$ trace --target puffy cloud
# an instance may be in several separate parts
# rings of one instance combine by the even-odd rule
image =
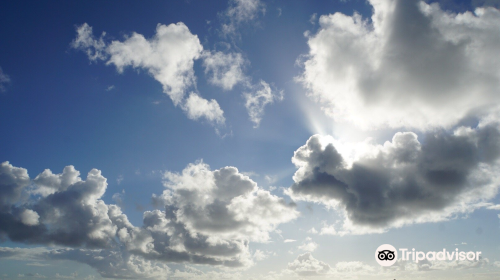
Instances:
[[[98,170],[92,169],[84,181],[74,166],[68,166],[58,175],[46,169],[31,181],[26,169],[15,167],[5,161],[0,167],[0,190],[2,194],[0,208],[0,234],[18,242],[78,247],[53,250],[30,251],[14,248],[0,250],[0,258],[33,255],[27,260],[66,259],[85,263],[95,268],[103,277],[134,278],[146,278],[164,275],[168,268],[158,262],[190,263],[244,268],[253,264],[253,259],[263,259],[266,254],[262,252],[251,255],[249,248],[249,242],[269,242],[269,234],[280,224],[295,219],[298,215],[294,204],[288,204],[282,199],[258,187],[256,183],[233,167],[226,167],[212,172],[207,164],[200,162],[191,164],[181,173],[165,172],[164,177],[166,189],[161,196],[154,196],[156,200],[164,206],[164,210],[145,211],[143,215],[143,225],[139,227],[132,225],[119,206],[106,204],[102,199],[107,187],[107,181]]]
[[[36,186],[32,191],[33,194],[39,194],[45,197],[54,193],[67,190],[69,186],[70,186],[82,180],[79,176],[81,172],[75,170],[74,166],[66,166],[61,174],[53,174],[51,170],[47,169],[45,170],[34,179],[34,182]]]
[[[187,99],[182,107],[187,112],[188,118],[196,120],[202,117],[206,118],[210,122],[220,124],[224,124],[225,120],[222,110],[216,100],[212,99],[209,101],[201,97],[195,93],[191,93]]]
[[[186,228],[192,232],[210,235],[210,239],[224,238],[247,239],[251,241],[266,242],[269,238],[269,232],[275,229],[277,225],[292,220],[298,216],[295,205],[286,203],[283,199],[273,195],[268,191],[260,189],[254,181],[242,174],[234,167],[225,167],[211,172],[208,166],[201,161],[186,167],[181,174],[166,172],[165,177],[165,185],[168,189],[164,192],[165,204],[177,208],[175,212],[178,221],[184,223]]]
[[[304,60],[304,72],[298,79],[308,90],[311,97],[319,102],[323,110],[337,121],[347,121],[366,129],[372,129],[384,126],[426,129],[453,125],[467,115],[486,108],[497,111],[500,99],[497,93],[500,88],[500,74],[497,70],[500,66],[500,59],[496,54],[500,44],[500,34],[497,28],[500,23],[500,11],[494,8],[477,8],[474,12],[454,13],[444,11],[436,4],[427,4],[422,1],[369,0],[374,9],[371,19],[363,19],[358,13],[350,16],[339,13],[320,16],[320,31],[308,37],[309,53]]]
[[[164,176],[166,189],[161,196],[152,196],[157,203],[165,206],[165,211],[156,210],[144,212],[144,224],[142,228],[133,227],[117,208],[111,219],[122,221],[116,223],[120,229],[118,233],[120,240],[130,251],[150,259],[180,262],[187,262],[235,267],[250,266],[252,262],[248,246],[249,241],[262,242],[268,241],[270,232],[279,224],[292,220],[298,215],[293,205],[288,205],[281,199],[257,187],[256,183],[233,167],[227,167],[212,172],[205,163],[190,164],[181,174],[166,172]]]
[[[209,82],[226,90],[231,90],[236,84],[246,82],[248,79],[243,72],[244,65],[249,64],[240,53],[224,53],[219,51],[217,52],[208,52],[203,55],[203,65],[205,68],[205,74],[210,75]]]
[[[226,11],[222,15],[225,22],[222,25],[222,32],[224,36],[230,35],[234,35],[237,33],[237,29],[244,23],[255,21],[261,13],[264,14],[266,10],[265,8],[265,4],[258,0],[229,0],[229,6]]]
[[[121,74],[126,67],[144,69],[159,82],[163,85],[163,90],[171,99],[175,106],[179,106],[186,111],[191,119],[205,118],[212,122],[224,123],[223,113],[218,104],[215,100],[208,101],[197,95],[192,94],[186,99],[186,91],[197,83],[193,67],[195,61],[201,57],[203,49],[197,36],[191,33],[187,26],[183,22],[167,25],[158,24],[154,38],[147,39],[142,35],[134,32],[123,41],[113,41],[107,45],[103,39],[104,33],[98,41],[92,34],[92,28],[86,23],[77,28],[77,37],[72,43],[73,48],[85,51],[91,61],[99,60],[105,60],[107,65],[114,65]]]
[[[498,173],[498,160],[500,153],[500,131],[497,123],[481,123],[476,127],[458,127],[451,133],[444,130],[436,130],[423,135],[423,142],[419,141],[416,134],[410,132],[396,133],[391,142],[387,141],[384,145],[376,145],[365,142],[357,145],[340,142],[328,136],[314,135],[305,144],[296,151],[292,160],[298,169],[294,175],[294,183],[286,192],[295,199],[318,202],[337,209],[345,218],[341,229],[325,225],[320,234],[360,234],[381,232],[390,227],[398,227],[406,224],[439,221],[454,217],[459,214],[490,205],[485,202],[497,194],[499,182]]]
[[[5,92],[6,90],[5,85],[9,83],[11,81],[9,76],[3,72],[2,68],[0,66],[0,92]]]
[[[30,183],[29,175],[26,169],[22,168],[15,167],[8,162],[4,162],[0,164],[0,208],[2,212],[13,204],[17,203],[21,197],[23,191]]]
[[[271,104],[275,101],[281,101],[283,98],[283,91],[279,91],[272,89],[269,84],[262,80],[261,80],[259,84],[253,85],[249,91],[242,93],[245,100],[245,106],[249,114],[250,120],[254,123],[254,127],[258,127],[262,118],[264,114],[264,109],[266,105]]]
[[[39,219],[40,217],[37,212],[34,211],[29,209],[25,209],[25,210],[21,212],[20,216],[21,220],[22,223],[29,226],[35,226],[39,224]]]
[[[248,242],[268,242],[270,233],[280,224],[296,218],[298,214],[293,204],[287,204],[283,199],[273,195],[267,191],[260,189],[254,181],[242,174],[234,167],[227,167],[212,171],[203,161],[188,165],[181,173],[166,172],[164,176],[166,189],[161,196],[154,195],[153,199],[165,206],[165,211],[158,210],[145,212],[143,230],[147,230],[147,235],[152,237],[151,245],[145,245],[150,249],[142,250],[142,254],[148,258],[169,259],[176,261],[189,261],[194,263],[220,265],[232,267],[244,267],[252,264],[252,257],[249,251]],[[127,229],[128,234],[136,234],[135,230]],[[132,237],[129,242],[136,243],[138,238]],[[125,235],[119,239],[124,240],[127,235]]]
[[[31,183],[26,169],[14,167],[5,161],[2,165],[2,173],[0,177],[0,189],[3,194],[2,198],[11,198],[2,202],[3,209],[0,213],[0,233],[7,236],[14,241],[31,243],[54,244],[72,246],[107,247],[114,237],[116,229],[108,215],[108,206],[101,199],[107,187],[106,179],[101,174],[99,170],[94,169],[89,172],[86,180],[81,180],[79,172],[75,170],[73,166],[67,166],[61,174],[53,174],[50,170],[46,170],[35,178],[30,191],[25,188]],[[29,193],[39,194],[38,199],[25,201],[21,203],[16,203],[24,189]]]
[[[155,36],[149,40],[140,34],[134,33],[123,42],[117,41],[111,42],[107,48],[107,52],[111,58],[105,63],[115,65],[118,71],[122,72],[125,67],[142,68],[148,70],[151,75],[163,85],[164,90],[171,98],[175,105],[180,104],[187,88],[195,84],[195,79],[193,67],[194,61],[199,58],[203,49],[196,35],[191,34],[187,26],[180,22],[176,24],[165,25],[159,24],[157,27]]]

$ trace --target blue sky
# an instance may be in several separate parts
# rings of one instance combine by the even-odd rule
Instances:
[[[384,279],[389,278],[496,279],[500,273],[499,218],[500,98],[499,50],[499,1],[403,1],[399,0],[293,1],[238,0],[220,1],[178,0],[138,2],[106,1],[40,1],[35,3],[9,2],[0,3],[0,131],[0,163],[0,279],[43,278],[100,279],[306,279]],[[401,261],[389,268],[379,267],[372,253],[381,243],[423,251],[456,250],[483,252],[480,261],[427,261],[419,264]]]

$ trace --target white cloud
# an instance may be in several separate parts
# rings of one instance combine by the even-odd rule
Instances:
[[[314,25],[316,24],[317,18],[317,13],[313,13],[315,14],[312,14],[309,20],[310,23]]]
[[[245,100],[245,106],[249,114],[250,120],[254,123],[254,127],[258,127],[261,121],[264,114],[264,109],[266,105],[274,103],[274,101],[281,101],[283,98],[283,91],[279,91],[271,89],[270,85],[262,80],[257,85],[252,86],[251,90],[243,93],[243,96]]]
[[[295,242],[298,240],[290,239],[286,239],[282,242],[286,243],[290,243]]]
[[[244,66],[250,63],[239,53],[207,52],[203,55],[204,59],[205,74],[209,75],[209,82],[214,85],[220,87],[225,90],[231,90],[236,84],[242,84],[245,88],[242,95],[245,101],[245,106],[248,112],[250,119],[254,124],[255,128],[259,126],[261,120],[264,114],[264,109],[266,105],[274,103],[274,101],[279,101],[283,100],[283,91],[272,89],[269,84],[262,80],[255,84],[252,83],[251,78],[246,76],[243,71]]]
[[[18,202],[24,189],[29,186],[30,182],[28,174],[26,169],[22,168],[15,167],[8,162],[4,162],[0,164],[0,183],[2,186],[0,189],[0,210],[4,211],[11,207],[9,206]]]
[[[0,92],[5,92],[6,90],[5,85],[10,83],[10,81],[11,81],[9,76],[3,72],[2,68],[0,66]]]
[[[209,101],[201,97],[195,93],[191,93],[182,106],[185,111],[187,112],[188,118],[195,120],[203,117],[207,119],[211,123],[223,124],[225,121],[222,110],[221,110],[217,101],[213,99]]]
[[[226,167],[212,172],[207,164],[199,162],[190,165],[180,174],[165,172],[165,185],[168,189],[162,194],[166,205],[180,209],[176,212],[177,220],[183,223],[188,230],[194,234],[199,233],[209,235],[211,239],[245,239],[258,242],[268,242],[270,232],[275,229],[277,225],[295,219],[298,215],[294,205],[289,205],[282,199],[258,187],[256,183],[248,177],[243,175],[234,167]]]
[[[25,210],[21,212],[20,216],[21,220],[22,223],[29,226],[35,226],[39,224],[39,219],[40,217],[37,212],[34,211],[29,209],[25,209]]]
[[[92,27],[85,23],[77,27],[77,38],[71,42],[71,46],[76,49],[79,49],[85,51],[90,61],[104,60],[107,56],[105,49],[106,49],[106,44],[104,41],[105,32],[103,32],[99,39],[96,39],[93,34]]]
[[[307,232],[313,234],[318,234],[318,232],[314,227],[312,228]]]
[[[306,254],[299,255],[296,260],[288,264],[288,269],[294,272],[300,276],[311,276],[322,275],[326,274],[331,273],[331,267],[327,264],[314,258],[310,253],[304,253]]]
[[[305,242],[305,243],[297,247],[299,248],[297,249],[308,252],[312,252],[316,250],[318,246],[318,244],[312,241],[308,241],[310,242]]]
[[[379,127],[412,127],[424,129],[453,125],[469,114],[477,114],[476,110],[487,108],[497,111],[500,100],[498,93],[500,89],[500,74],[496,69],[500,68],[500,58],[496,55],[500,45],[500,34],[497,28],[500,23],[500,11],[493,8],[477,8],[474,13],[468,12],[455,14],[441,10],[437,4],[430,5],[420,1],[370,0],[374,12],[370,21],[357,14],[350,16],[339,13],[320,16],[320,30],[308,38],[309,54],[305,57],[304,72],[298,79],[308,90],[311,97],[319,102],[323,110],[337,121],[353,123],[364,129],[375,129]]]
[[[104,60],[107,65],[114,65],[120,74],[127,67],[146,70],[152,76],[163,85],[163,91],[172,99],[174,106],[180,106],[188,115],[192,119],[207,118],[210,122],[220,124],[224,122],[223,113],[215,99],[209,101],[196,94],[191,94],[186,99],[186,93],[188,89],[196,86],[196,79],[193,67],[195,61],[201,57],[203,49],[197,36],[191,33],[187,26],[183,22],[167,25],[158,24],[154,38],[147,39],[142,35],[134,32],[123,41],[113,41],[107,45],[103,39],[104,33],[98,41],[92,36],[92,28],[86,23],[77,28],[77,37],[72,44],[73,48],[85,51],[91,61]]]
[[[142,227],[133,226],[118,205],[109,205],[101,201],[107,187],[107,181],[98,170],[92,169],[84,181],[72,165],[65,167],[60,175],[45,170],[31,181],[26,170],[5,162],[0,165],[0,188],[2,195],[0,202],[0,234],[13,241],[34,244],[47,244],[82,248],[83,249],[32,250],[12,248],[0,250],[0,258],[10,258],[21,257],[25,260],[44,260],[34,257],[43,255],[46,259],[66,259],[85,263],[95,268],[103,277],[134,278],[144,278],[164,275],[168,268],[158,262],[174,262],[245,268],[251,266],[254,260],[262,260],[271,253],[265,251],[250,253],[249,242],[269,242],[271,233],[281,224],[295,219],[298,215],[294,203],[287,203],[282,199],[258,187],[256,183],[233,167],[226,167],[213,171],[203,162],[188,165],[181,173],[165,172],[164,177],[165,190],[161,196],[153,197],[165,207],[163,211],[157,210],[144,212]],[[113,194],[113,198],[119,205],[123,193]]]
[[[153,77],[163,85],[164,92],[170,96],[175,105],[180,104],[188,87],[194,85],[195,81],[193,66],[194,60],[199,58],[203,49],[197,36],[192,34],[187,27],[181,22],[174,24],[166,25],[158,24],[155,36],[148,40],[142,34],[134,33],[123,42],[118,41],[114,41],[110,43],[106,50],[110,57],[106,64],[114,64],[119,72],[123,72],[124,68],[129,66],[146,69]]]
[[[265,252],[261,250],[256,250],[253,256],[253,258],[257,261],[261,261],[266,259],[270,257],[268,256],[271,255],[267,252]]]
[[[229,6],[226,11],[222,15],[225,22],[222,25],[222,34],[225,36],[232,35],[236,35],[238,29],[242,24],[250,22],[255,22],[260,14],[265,14],[266,9],[265,4],[258,0],[229,0]]]
[[[205,68],[205,74],[210,75],[208,81],[212,84],[220,87],[225,90],[231,90],[237,84],[247,82],[248,79],[243,72],[243,69],[248,62],[243,57],[241,53],[224,53],[219,51],[217,52],[206,52],[203,56],[203,65]]]

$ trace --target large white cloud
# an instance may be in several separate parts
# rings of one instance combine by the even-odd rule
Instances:
[[[298,215],[293,204],[288,204],[282,199],[258,187],[256,183],[246,176],[242,174],[234,167],[227,167],[212,171],[203,161],[188,165],[180,174],[169,172],[165,173],[165,184],[167,188],[161,196],[154,198],[162,201],[166,208],[176,219],[180,223],[195,236],[199,234],[209,236],[209,241],[216,242],[227,240],[244,240],[260,242],[267,242],[269,238],[269,233],[275,229],[278,225],[295,219]]]
[[[83,246],[103,248],[110,246],[116,233],[116,227],[109,218],[108,213],[109,208],[101,199],[107,187],[106,179],[102,176],[100,171],[96,169],[90,170],[85,181],[80,178],[80,173],[71,166],[66,167],[62,174],[53,174],[49,169],[37,176],[31,183],[26,169],[13,166],[7,162],[1,164],[0,189],[6,200],[2,201],[0,215],[0,234],[4,235],[15,241],[31,243],[52,244],[71,246]],[[31,193],[36,195],[36,199],[31,199],[27,196]],[[24,193],[24,199],[19,199]]]
[[[339,13],[320,16],[320,30],[308,37],[309,53],[304,60],[304,72],[298,79],[307,89],[311,97],[319,102],[323,110],[337,121],[347,121],[366,129],[388,126],[393,127],[413,127],[421,129],[453,125],[468,114],[476,114],[478,110],[492,109],[496,111],[500,101],[498,93],[500,89],[500,59],[497,52],[500,47],[500,11],[494,8],[478,8],[474,11],[457,14],[441,10],[437,4],[428,4],[415,0],[408,1],[392,0],[368,0],[373,7],[372,19],[363,19],[358,13],[350,16]]]
[[[360,234],[374,232],[381,232],[390,227],[398,227],[405,224],[442,221],[490,204],[484,203],[497,195],[499,183],[500,131],[498,123],[481,123],[475,128],[459,126],[452,133],[442,130],[438,130],[425,134],[420,141],[413,132],[396,133],[391,142],[387,142],[383,145],[377,145],[365,142],[355,145],[338,141],[329,136],[314,135],[305,144],[296,151],[292,160],[298,169],[293,178],[295,182],[286,192],[296,199],[318,202],[339,210],[345,219],[341,225],[324,227],[320,234]]]
[[[107,45],[103,40],[104,34],[98,39],[93,36],[91,27],[86,23],[77,28],[77,37],[72,43],[73,48],[85,51],[91,61],[100,60],[105,60],[107,65],[114,65],[121,74],[126,67],[130,67],[147,70],[163,87],[163,91],[171,98],[175,106],[179,106],[186,111],[191,119],[205,118],[212,123],[224,123],[223,112],[215,100],[207,100],[196,94],[186,98],[187,90],[197,85],[193,67],[194,61],[200,58],[203,48],[197,36],[191,33],[187,26],[183,22],[167,25],[158,24],[155,36],[147,40],[142,34],[134,33],[123,41],[113,41]]]
[[[48,253],[48,259],[68,259],[88,264],[95,268],[105,277],[117,277],[126,278],[130,275],[156,275],[167,270],[166,266],[153,264],[160,262],[190,263],[240,268],[247,268],[253,264],[253,257],[249,247],[249,242],[269,242],[270,234],[279,225],[295,219],[298,215],[294,205],[258,187],[256,183],[233,167],[226,167],[212,172],[207,164],[200,162],[189,165],[180,173],[165,172],[166,189],[161,196],[152,196],[165,209],[144,212],[142,227],[134,226],[118,205],[106,204],[102,199],[108,183],[99,170],[92,169],[84,181],[74,166],[66,166],[59,175],[47,169],[31,180],[26,169],[12,166],[8,161],[0,164],[0,237],[6,237],[13,241],[34,244],[56,245],[70,247]]]
[[[119,72],[122,72],[125,67],[131,66],[135,68],[142,68],[147,69],[152,76],[163,85],[165,91],[171,98],[175,105],[180,104],[187,88],[191,86],[195,83],[195,79],[193,67],[194,61],[199,58],[203,49],[197,36],[192,34],[187,27],[187,26],[180,22],[176,24],[165,25],[159,24],[157,27],[155,36],[148,40],[142,34],[134,33],[123,42],[117,41],[111,42],[107,48],[107,52],[111,58],[105,63],[115,65]]]

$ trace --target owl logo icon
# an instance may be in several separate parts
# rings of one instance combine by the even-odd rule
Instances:
[[[383,250],[378,252],[378,259],[382,261],[386,260],[391,261],[395,258],[395,256],[394,251],[387,250]]]
[[[396,248],[389,244],[386,244],[379,246],[375,252],[375,259],[378,264],[386,267],[391,266],[396,263],[397,259],[397,252]]]

